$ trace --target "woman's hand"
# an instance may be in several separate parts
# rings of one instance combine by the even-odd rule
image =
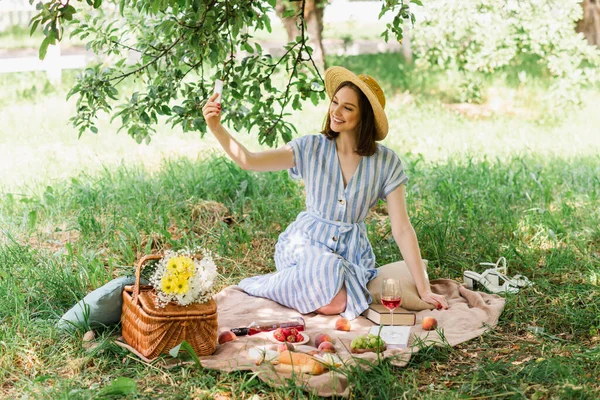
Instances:
[[[441,295],[436,294],[430,291],[428,291],[420,295],[421,299],[426,302],[430,304],[433,304],[438,309],[448,309],[448,303],[445,297]]]
[[[214,93],[209,99],[202,109],[204,118],[206,122],[208,127],[211,131],[220,125],[220,118],[221,104],[214,102],[219,94]]]

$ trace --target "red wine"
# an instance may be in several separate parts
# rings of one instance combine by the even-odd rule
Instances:
[[[249,335],[254,335],[262,332],[266,332],[275,330],[279,328],[287,328],[289,329],[294,328],[299,331],[305,331],[305,320],[301,317],[296,317],[292,318],[276,321],[278,320],[270,321],[255,321],[250,324],[246,327],[242,328],[233,328],[230,330],[238,336]]]
[[[398,307],[401,303],[401,298],[397,297],[390,297],[388,298],[383,298],[381,299],[382,305],[384,305],[387,309],[392,310]]]
[[[268,324],[270,325],[255,326],[249,327],[248,330],[248,335],[252,335],[257,334],[262,332],[266,332],[275,330],[279,328],[285,328],[289,329],[294,328],[299,331],[304,331],[305,327],[303,324],[298,324],[294,325],[290,324],[281,324],[287,326],[276,326],[276,324]]]

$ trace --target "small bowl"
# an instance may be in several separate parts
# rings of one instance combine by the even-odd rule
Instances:
[[[310,339],[309,335],[303,332],[298,332],[302,335],[303,339],[301,342],[288,342],[294,345],[302,345],[307,343]],[[271,340],[276,343],[286,343],[278,340],[274,337],[274,331],[270,332],[269,331],[268,338]]]

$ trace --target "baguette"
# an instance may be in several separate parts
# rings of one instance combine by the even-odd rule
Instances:
[[[326,369],[323,365],[307,354],[292,352],[286,350],[280,354],[278,359],[279,363],[279,369],[288,372],[293,372],[298,374],[305,373],[316,375],[322,374]]]

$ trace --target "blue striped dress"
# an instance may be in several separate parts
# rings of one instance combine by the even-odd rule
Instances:
[[[238,286],[251,295],[268,298],[302,313],[309,313],[330,303],[344,283],[348,294],[346,311],[341,315],[351,320],[360,315],[368,306],[372,299],[366,288],[368,282],[377,275],[374,253],[368,239],[364,221],[371,207],[408,180],[400,160],[392,150],[378,143],[375,155],[362,158],[354,174],[345,188],[334,139],[330,140],[321,134],[305,136],[295,139],[289,143],[293,150],[295,166],[288,171],[292,179],[304,179],[306,195],[306,211],[301,212],[293,223],[281,234],[275,247],[276,272],[242,280]]]

